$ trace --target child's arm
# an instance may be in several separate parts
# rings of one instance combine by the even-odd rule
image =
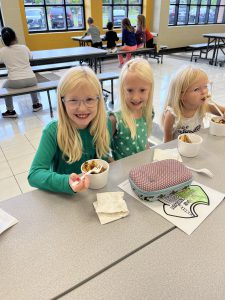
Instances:
[[[74,176],[67,174],[60,174],[52,170],[52,164],[55,158],[56,151],[57,147],[56,129],[53,124],[49,124],[46,129],[44,129],[41,140],[30,170],[28,178],[29,184],[34,187],[55,192],[61,192],[70,194],[74,194],[74,191],[79,191],[84,189],[84,183],[80,183],[75,189],[71,189],[70,181],[73,180]]]
[[[110,120],[112,124],[112,135],[114,135],[116,131],[116,127],[117,123],[116,118],[114,114],[110,114],[109,117]]]
[[[168,142],[172,140],[173,140],[173,126],[175,119],[173,115],[172,115],[170,111],[167,111],[163,114],[165,114],[164,123],[163,122],[164,136],[164,142]]]
[[[83,38],[89,34],[90,34],[89,29],[84,33],[85,34],[81,37]]]
[[[218,111],[214,105],[210,104],[208,105],[209,109],[209,112],[216,115],[220,116],[219,112]],[[225,119],[225,107],[220,105],[216,104],[223,114],[223,118]]]

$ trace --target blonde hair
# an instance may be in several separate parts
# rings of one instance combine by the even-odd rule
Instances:
[[[168,93],[164,107],[164,112],[165,112],[167,106],[169,106],[173,108],[174,112],[178,118],[178,125],[179,123],[183,119],[182,110],[182,95],[186,95],[185,94],[190,87],[198,81],[202,79],[204,79],[208,82],[209,81],[207,73],[203,70],[189,65],[182,68],[178,70],[178,71],[172,78],[170,82]],[[208,108],[208,106],[206,102],[205,102],[198,108],[200,117],[204,117]],[[161,120],[162,127],[164,123],[165,113],[163,113]]]
[[[127,62],[123,67],[120,75],[119,84],[119,92],[122,117],[124,123],[130,130],[132,139],[136,138],[136,125],[135,120],[132,113],[128,107],[126,101],[126,93],[124,85],[126,80],[126,77],[129,72],[135,73],[136,77],[148,83],[150,88],[150,90],[146,105],[143,109],[142,114],[147,124],[147,129],[149,136],[152,128],[152,104],[153,100],[154,82],[153,73],[150,65],[147,60],[140,58],[136,58]]]
[[[137,16],[137,29],[143,31],[147,30],[146,29],[146,19],[144,15],[141,14]]]
[[[98,79],[95,74],[90,68],[85,66],[84,67],[78,66],[80,67],[74,67],[69,69],[60,80],[57,90],[58,112],[58,126],[57,141],[60,149],[63,153],[64,157],[68,158],[67,161],[68,163],[72,163],[80,159],[82,155],[83,149],[82,139],[81,138],[78,129],[68,116],[64,103],[62,101],[62,97],[81,84],[85,83],[91,85],[93,89],[99,97],[98,104],[97,113],[94,119],[90,123],[90,133],[93,137],[93,142],[96,148],[96,153],[99,158],[108,154],[109,148],[109,134],[107,128],[106,114],[104,106],[104,101],[102,93],[101,85]]]

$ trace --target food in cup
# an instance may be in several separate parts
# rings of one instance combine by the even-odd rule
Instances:
[[[212,118],[212,122],[214,122],[218,124],[225,124],[225,120],[223,119],[216,119]]]
[[[90,159],[92,160],[85,161],[81,166],[81,172],[84,174],[88,172],[89,169],[89,172],[93,169],[98,167],[99,165],[101,168],[100,172],[87,173],[90,181],[89,189],[100,189],[104,187],[107,184],[108,180],[109,168],[109,164],[107,161],[100,159]]]
[[[82,169],[83,173],[84,171],[85,173],[90,171],[94,169],[94,168],[99,166],[100,165],[96,162],[98,161],[92,160],[90,161],[88,161],[84,162]],[[105,169],[102,165],[101,168],[100,172],[97,173],[103,173],[106,169],[106,167]]]
[[[189,135],[183,134],[185,135],[181,135],[179,138],[180,140],[186,143],[192,143],[191,139],[187,136]]]

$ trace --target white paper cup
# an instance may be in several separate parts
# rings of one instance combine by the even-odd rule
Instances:
[[[192,133],[185,133],[187,134],[182,134],[178,136],[178,150],[181,155],[187,157],[194,157],[198,155],[200,150],[201,145],[203,140],[202,137],[196,134]],[[180,137],[184,135],[187,135],[191,141],[191,143],[188,143],[181,140]]]
[[[108,180],[109,166],[108,162],[104,161],[106,160],[98,159],[94,159],[86,161],[90,163],[93,161],[96,161],[97,165],[101,165],[102,166],[106,169],[104,172],[96,174],[90,174],[86,176],[89,176],[90,182],[89,188],[94,189],[100,189],[104,187],[107,183]],[[83,169],[84,162],[81,166],[81,170],[84,175],[85,173],[85,171]]]
[[[210,126],[209,130],[210,134],[217,136],[225,136],[225,124],[217,123],[213,121],[217,121],[221,120],[221,117],[219,116],[217,117],[213,117],[210,121]]]

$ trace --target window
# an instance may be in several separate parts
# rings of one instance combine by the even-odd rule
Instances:
[[[0,11],[0,32],[3,27],[4,26],[2,17],[1,10]]]
[[[121,27],[121,23],[122,19],[128,17],[130,20],[132,25],[135,26],[137,22],[137,15],[142,13],[142,4],[143,0],[103,0],[103,28],[106,28],[107,22],[112,21],[113,21],[114,25],[114,27]]]
[[[188,25],[195,25],[200,24],[198,25],[209,24],[218,24],[225,23],[225,0],[170,0],[169,17],[169,21],[168,19],[169,26]]]
[[[30,33],[35,32],[58,31],[77,30],[81,30],[85,29],[85,25],[84,6],[84,0],[24,0],[25,13],[26,17],[27,26]]]

